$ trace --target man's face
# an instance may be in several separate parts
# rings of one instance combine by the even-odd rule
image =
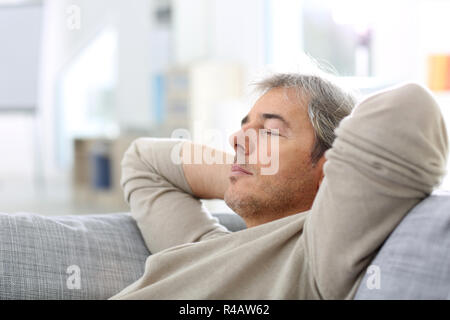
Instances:
[[[274,88],[260,97],[248,114],[242,121],[241,129],[230,137],[230,141],[236,152],[235,162],[238,158],[245,159],[245,163],[235,165],[229,175],[230,182],[224,198],[228,206],[244,218],[248,227],[267,222],[310,209],[322,177],[323,156],[316,165],[312,164],[310,156],[314,141],[314,131],[308,117],[306,105],[300,104],[296,98],[294,89]],[[271,165],[261,161],[260,150],[267,150],[268,158],[274,158],[278,151],[278,170],[272,174],[261,174],[263,170]],[[270,130],[278,130],[278,149],[270,139]],[[256,134],[249,134],[248,130],[256,132]],[[249,159],[258,159],[250,162]]]

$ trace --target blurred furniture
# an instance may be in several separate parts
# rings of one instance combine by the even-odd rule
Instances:
[[[234,62],[220,61],[200,61],[185,67],[172,67],[163,72],[155,75],[153,81],[153,108],[154,112],[153,117],[155,124],[155,133],[160,136],[171,137],[169,136],[181,137],[177,134],[182,133],[182,137],[198,142],[203,139],[205,130],[211,129],[220,130],[226,132],[234,129],[240,120],[241,112],[233,108],[237,102],[243,99],[243,69],[241,65]],[[232,128],[228,126],[232,120]],[[180,131],[176,129],[184,129],[184,133]]]
[[[192,85],[189,80],[189,72],[187,68],[178,68],[172,67],[163,74],[157,77],[154,95],[155,97],[155,118],[159,134],[165,136],[170,136],[174,130],[182,128],[189,130],[191,126],[190,121],[190,93]]]
[[[0,299],[107,299],[138,279],[143,273],[146,259],[150,254],[132,217],[127,213],[48,217],[34,214],[24,213],[20,214],[0,214]],[[450,194],[434,193],[416,206],[401,222],[385,242],[371,264],[380,270],[379,287],[368,286],[369,273],[362,279],[355,299],[449,299],[450,285]],[[246,228],[243,220],[235,214],[214,214],[230,231],[237,231]]]
[[[125,152],[132,142],[138,136],[122,136],[116,139],[98,138],[80,138],[74,139],[74,167],[72,179],[73,187],[73,199],[76,204],[90,206],[96,208],[110,208],[115,211],[119,210],[128,210],[128,207],[123,198],[123,192],[120,185],[120,180],[121,170],[120,163]]]

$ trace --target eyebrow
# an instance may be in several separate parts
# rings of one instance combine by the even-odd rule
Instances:
[[[261,113],[261,118],[265,120],[270,119],[277,119],[281,121],[289,128],[290,128],[290,126],[289,122],[280,115],[278,114],[267,113],[263,113],[262,115]],[[249,115],[246,115],[241,121],[241,127],[249,121]]]

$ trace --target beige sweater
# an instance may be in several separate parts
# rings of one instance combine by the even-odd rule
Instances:
[[[380,246],[409,210],[427,196],[440,181],[445,171],[447,152],[447,137],[445,125],[437,104],[426,89],[414,84],[409,84],[371,96],[356,107],[352,115],[343,120],[336,132],[337,138],[332,148],[326,153],[325,176],[311,210],[232,234],[217,222],[193,195],[186,181],[181,165],[173,164],[170,159],[171,148],[180,141],[159,139],[141,138],[134,142],[124,156],[122,185],[133,216],[136,220],[149,249],[153,253],[146,261],[143,276],[110,299],[352,299],[364,273]]]

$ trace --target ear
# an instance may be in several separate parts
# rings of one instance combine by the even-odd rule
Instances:
[[[326,161],[326,159],[324,155],[322,155],[322,156],[318,161],[316,164],[316,170],[318,171],[317,173],[319,176],[319,178],[317,186],[317,190],[318,190],[323,180],[324,176],[323,167]]]

